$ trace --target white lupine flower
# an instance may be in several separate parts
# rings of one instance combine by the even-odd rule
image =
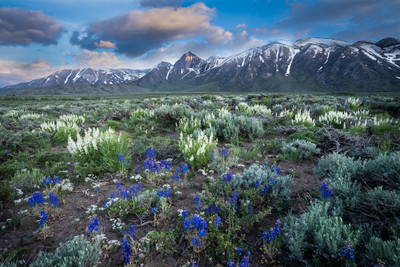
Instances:
[[[260,114],[264,115],[271,116],[272,112],[270,109],[263,105],[255,104],[257,105],[250,106],[246,103],[244,102],[240,102],[236,107],[235,109],[243,112],[247,114]]]
[[[90,152],[98,149],[99,144],[106,142],[121,142],[121,134],[117,135],[114,130],[110,129],[102,133],[98,128],[90,128],[86,130],[85,129],[83,138],[80,134],[77,134],[77,139],[76,143],[70,136],[69,138],[67,147],[70,153],[75,154],[89,154]]]
[[[292,121],[293,124],[301,124],[308,123],[314,126],[315,124],[314,120],[312,119],[310,115],[310,111],[306,110],[301,110],[298,112],[297,113]]]
[[[351,97],[349,97],[348,99],[347,97],[346,103],[350,104],[352,106],[356,106],[356,107],[360,106],[360,105],[362,101],[359,99]]]

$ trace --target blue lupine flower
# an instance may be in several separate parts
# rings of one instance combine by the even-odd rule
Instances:
[[[248,208],[250,215],[253,214],[253,206],[248,206]]]
[[[239,263],[239,267],[248,267],[249,265],[249,256],[244,256],[242,262]]]
[[[206,230],[205,229],[201,229],[199,232],[199,237],[204,237],[206,234]]]
[[[230,172],[227,173],[222,176],[223,177],[223,181],[226,185],[227,183],[232,181],[233,174]]]
[[[191,222],[189,218],[186,218],[184,221],[184,228],[188,233],[189,231],[191,226]]]
[[[242,256],[243,248],[238,247],[237,250],[237,252],[240,258]]]
[[[237,209],[237,199],[238,195],[236,191],[235,192],[234,190],[232,199],[231,204],[234,209]]]
[[[194,201],[195,201],[195,203],[194,208],[200,210],[201,210],[200,204],[201,202],[198,195],[196,193]]]
[[[60,178],[57,176],[56,175],[53,179],[54,184],[55,183],[59,183],[60,182]]]
[[[146,149],[146,155],[147,159],[155,160],[156,154],[156,149],[154,149],[150,147]]]
[[[229,156],[228,155],[226,149],[225,148],[221,150],[220,154],[224,156],[225,157]]]
[[[49,196],[49,200],[50,204],[54,205],[56,208],[59,204],[59,200],[57,196],[57,195],[52,192],[50,192]]]
[[[201,246],[201,242],[200,241],[196,236],[192,236],[192,246],[195,246],[196,245],[200,247]]]
[[[211,153],[210,157],[211,161],[214,161],[214,150],[212,150]]]
[[[215,224],[216,222],[215,227],[217,228],[221,223],[221,219],[218,215],[215,219]]]
[[[323,181],[321,187],[321,192],[322,190],[321,195],[325,198],[329,198],[331,196],[332,192],[333,191],[329,190],[328,185],[325,181]]]
[[[134,238],[135,234],[135,227],[132,225],[130,225],[129,228],[129,235],[132,237],[130,238]]]
[[[110,199],[116,198],[115,197],[115,193],[112,192],[110,195]]]
[[[275,165],[271,167],[271,172],[274,172],[275,171],[279,176],[281,172],[279,167],[276,165]]]
[[[183,218],[186,218],[187,216],[187,211],[186,210],[182,210],[181,214]]]
[[[214,206],[214,205],[212,202],[207,209],[206,212],[208,214],[215,214],[220,212],[220,207],[215,205],[215,209]]]
[[[344,243],[345,247],[341,250],[340,255],[341,256],[346,256],[347,258],[347,260],[354,260],[354,254],[353,256],[354,251],[355,250],[351,248],[352,246],[351,242],[349,241],[345,242]]]
[[[45,222],[48,222],[48,217],[43,209],[42,211],[41,209],[40,213],[41,219],[40,217],[39,224],[40,228],[42,228]]]
[[[136,169],[136,173],[139,174],[141,173],[141,167],[139,164]]]
[[[187,174],[188,170],[188,164],[184,162],[182,164],[182,170],[184,174]]]
[[[156,214],[157,212],[157,208],[155,207],[152,208],[152,213]]]
[[[207,223],[203,218],[196,214],[192,217],[193,229],[198,229],[198,230],[202,229],[206,229],[207,225]]]
[[[176,175],[172,175],[171,179],[172,177],[172,180],[179,182],[182,182],[180,179],[179,175],[174,176]]]
[[[95,190],[98,194],[100,190],[98,190],[100,189],[96,187]]]
[[[105,209],[109,208],[107,206],[107,203],[109,202],[105,201],[103,203],[103,208]]]
[[[228,262],[228,267],[235,267],[235,262],[234,261],[230,259]]]
[[[272,186],[276,184],[276,180],[273,178],[272,177],[269,181],[270,185]]]
[[[168,189],[164,191],[162,189],[158,189],[160,190],[157,192],[157,194],[159,198],[162,197],[168,198],[170,195],[170,190]]]
[[[260,181],[257,179],[255,182],[255,187],[257,190],[260,186]]]
[[[179,176],[180,173],[180,166],[179,168],[178,166],[176,171]]]
[[[45,177],[42,181],[43,187],[46,187],[47,183],[48,185],[48,181]]]
[[[97,231],[96,232],[99,230],[99,223],[98,218],[91,218],[88,223],[88,227],[89,233],[90,235],[93,231]]]
[[[36,204],[43,204],[44,201],[43,194],[38,192],[36,192],[28,199],[28,203],[31,207],[35,207]]]
[[[122,247],[122,251],[124,262],[125,265],[129,264],[130,260],[131,252],[131,246],[126,237],[125,237],[121,239]]]
[[[271,242],[280,234],[281,227],[281,223],[279,219],[278,219],[275,224],[275,227],[273,228],[271,227],[268,233],[268,231],[263,232],[263,235],[262,239],[264,240],[268,240],[266,241]]]
[[[267,194],[269,190],[269,186],[268,185],[264,185],[264,189],[260,189],[260,192],[263,193],[265,194],[263,195],[267,195]]]
[[[127,162],[125,161],[127,161],[122,154],[118,154],[118,158],[120,162],[124,162],[126,165]]]

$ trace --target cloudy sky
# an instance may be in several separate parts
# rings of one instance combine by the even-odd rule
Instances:
[[[199,2],[190,0],[0,0],[0,87],[45,76],[59,69],[85,67],[106,69],[111,68],[132,68],[137,69],[150,68],[162,61],[174,62],[184,53],[189,50],[205,59],[211,55],[224,56],[275,40],[295,40],[308,37],[336,38],[352,42],[362,40],[374,41],[387,37],[400,38],[400,0],[227,0],[212,0]]]

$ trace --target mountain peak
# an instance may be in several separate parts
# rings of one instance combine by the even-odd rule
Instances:
[[[206,64],[206,61],[205,61],[194,54],[190,51],[189,51],[182,55],[182,57],[174,64],[174,68],[182,69],[193,68],[199,68],[205,64]]]
[[[396,45],[400,44],[400,40],[390,37],[389,38],[385,38],[377,42],[376,41],[376,45],[382,48]]]

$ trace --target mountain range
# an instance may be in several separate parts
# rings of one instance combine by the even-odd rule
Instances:
[[[292,43],[286,42],[272,42],[260,47],[256,47],[228,57],[218,57],[212,56],[205,60],[188,51],[175,63],[162,62],[150,70],[115,69],[106,71],[89,69],[63,70],[43,78],[26,83],[10,86],[0,89],[0,94],[36,94],[46,94],[46,88],[38,90],[34,88],[46,86],[52,88],[51,92],[57,94],[57,87],[62,88],[68,85],[86,84],[103,85],[103,87],[123,85],[125,89],[131,86],[131,90],[127,89],[123,92],[149,91],[154,92],[184,91],[269,92],[356,92],[377,91],[400,92],[400,41],[393,38],[386,38],[376,42],[361,41],[353,43],[333,39],[317,38],[307,38]]]

